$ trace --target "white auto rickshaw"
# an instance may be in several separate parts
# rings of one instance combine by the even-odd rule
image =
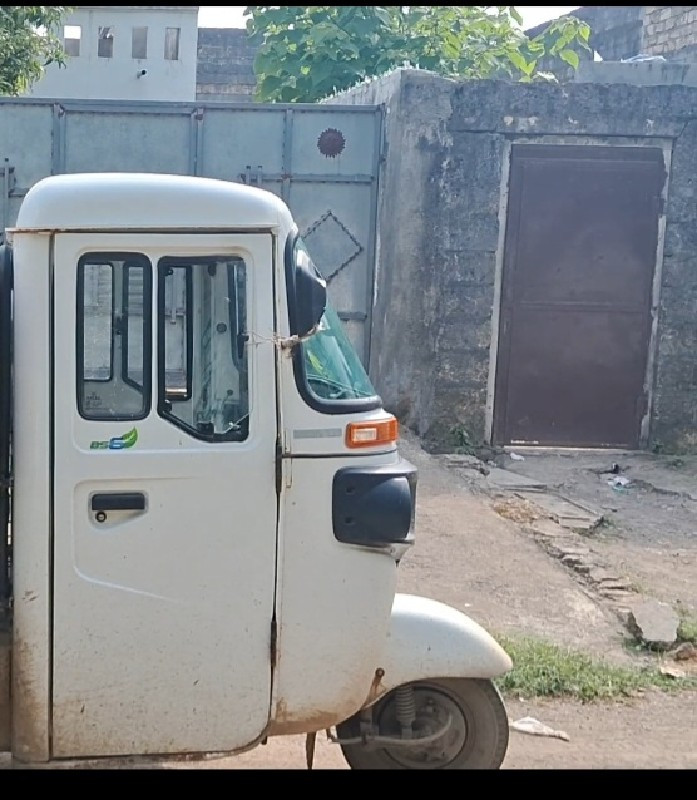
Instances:
[[[510,669],[510,659],[490,635],[460,612],[433,600],[395,593],[398,564],[414,542],[415,468],[399,456],[397,421],[386,412],[326,296],[326,285],[314,267],[286,204],[261,189],[211,179],[141,174],[76,174],[44,178],[27,193],[0,260],[0,520],[0,741],[18,763],[39,764],[84,759],[243,752],[274,736],[306,734],[310,765],[315,733],[327,731],[353,768],[499,768],[506,752],[509,722],[501,699],[491,680]]]

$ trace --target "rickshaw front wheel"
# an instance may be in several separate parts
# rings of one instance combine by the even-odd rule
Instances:
[[[405,708],[411,719],[411,742],[382,744],[379,740],[365,744],[354,742],[360,735],[360,712],[337,726],[338,740],[355,740],[341,745],[345,759],[352,769],[498,769],[504,760],[509,740],[508,718],[501,695],[491,681],[479,679],[435,679],[416,682],[391,691],[378,701],[373,708],[373,721],[381,736],[397,739],[402,737]]]

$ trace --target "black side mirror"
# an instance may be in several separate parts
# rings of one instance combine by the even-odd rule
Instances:
[[[294,279],[295,289],[295,328],[292,332],[293,335],[306,335],[318,325],[325,311],[327,300],[327,288],[326,281],[321,277],[312,263],[308,258],[299,257],[296,262]]]

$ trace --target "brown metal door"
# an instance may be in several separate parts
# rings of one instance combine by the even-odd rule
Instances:
[[[505,244],[499,348],[495,403],[494,436],[498,443],[523,443],[557,446],[636,448],[639,444],[641,421],[646,409],[644,385],[650,337],[652,285],[657,251],[658,219],[664,175],[663,154],[659,148],[627,147],[518,145],[512,148],[508,215]]]

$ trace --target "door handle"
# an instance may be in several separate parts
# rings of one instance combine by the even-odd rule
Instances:
[[[121,493],[113,492],[94,494],[91,498],[91,510],[95,512],[118,511],[145,511],[145,494],[140,492]]]

